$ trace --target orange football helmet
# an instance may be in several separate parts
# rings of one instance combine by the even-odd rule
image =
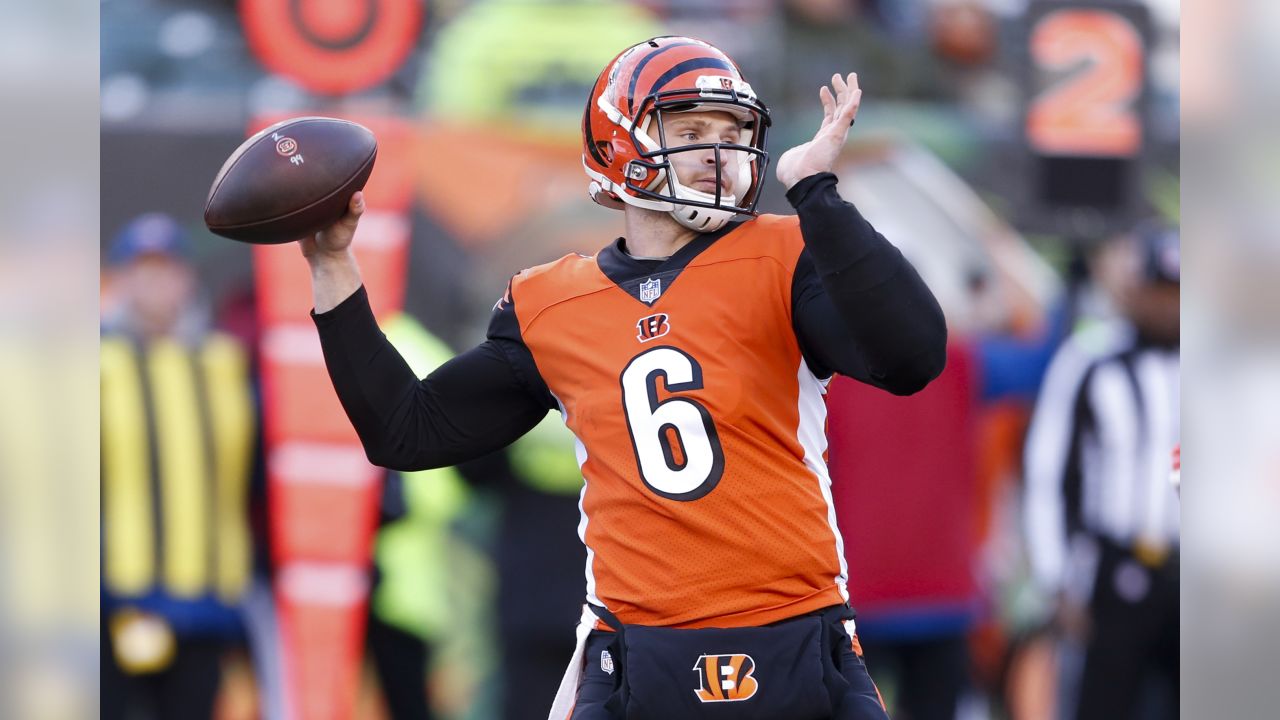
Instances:
[[[593,201],[620,210],[624,204],[669,213],[683,226],[702,232],[716,231],[737,214],[754,214],[768,161],[765,145],[766,130],[771,123],[769,113],[731,59],[710,44],[684,36],[657,37],[626,49],[605,68],[594,85],[583,118],[583,161]],[[737,143],[712,142],[668,147],[662,121],[665,113],[724,111],[736,117],[741,128]],[[716,192],[705,192],[682,185],[669,160],[673,154],[710,150],[715,153]],[[720,173],[727,171],[734,172],[732,194],[725,193]]]

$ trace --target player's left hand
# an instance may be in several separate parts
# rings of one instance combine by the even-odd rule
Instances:
[[[779,158],[776,167],[777,178],[788,190],[801,180],[814,174],[831,171],[835,160],[845,143],[848,132],[857,114],[862,94],[858,85],[856,73],[850,73],[846,79],[837,74],[833,76],[830,88],[823,86],[818,93],[825,113],[822,124],[812,140],[790,149]]]

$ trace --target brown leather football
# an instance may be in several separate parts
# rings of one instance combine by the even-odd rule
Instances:
[[[352,195],[363,188],[373,168],[378,145],[372,132],[358,123],[326,117],[301,117],[277,123],[250,137],[228,158],[214,180],[204,210],[204,222],[213,233],[236,240],[260,244],[279,244],[303,238],[329,226],[343,216]]]

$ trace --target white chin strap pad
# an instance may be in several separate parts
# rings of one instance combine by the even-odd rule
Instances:
[[[701,232],[713,232],[724,226],[736,213],[729,210],[717,209],[676,204],[670,215],[680,224],[690,229]],[[674,197],[681,199],[711,204],[715,203],[715,195],[687,188],[680,184],[674,173],[668,173],[668,181]],[[737,201],[734,195],[721,195],[720,205],[732,205]]]
[[[713,232],[720,229],[734,217],[734,212],[724,210],[680,205],[676,210],[670,211],[670,215],[681,225],[697,232]]]
[[[721,228],[738,213],[732,210],[682,205],[677,204],[670,214],[681,225],[698,232],[713,232]],[[716,195],[684,187],[673,173],[663,173],[670,176],[668,180],[674,197],[685,200],[690,200],[710,204],[715,204]],[[749,188],[751,181],[750,159],[741,163],[737,173],[737,179],[734,188]],[[734,195],[721,195],[719,205],[724,206],[736,206],[738,196]]]

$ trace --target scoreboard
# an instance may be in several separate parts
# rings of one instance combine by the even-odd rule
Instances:
[[[1030,231],[1059,234],[1078,241],[1092,242],[1129,225],[1142,213],[1140,177],[1148,145],[1150,96],[1149,51],[1152,40],[1151,18],[1145,6],[1130,2],[1040,0],[1028,6],[1019,56],[1023,96],[1022,133],[1027,182],[1021,184],[1021,226]]]

